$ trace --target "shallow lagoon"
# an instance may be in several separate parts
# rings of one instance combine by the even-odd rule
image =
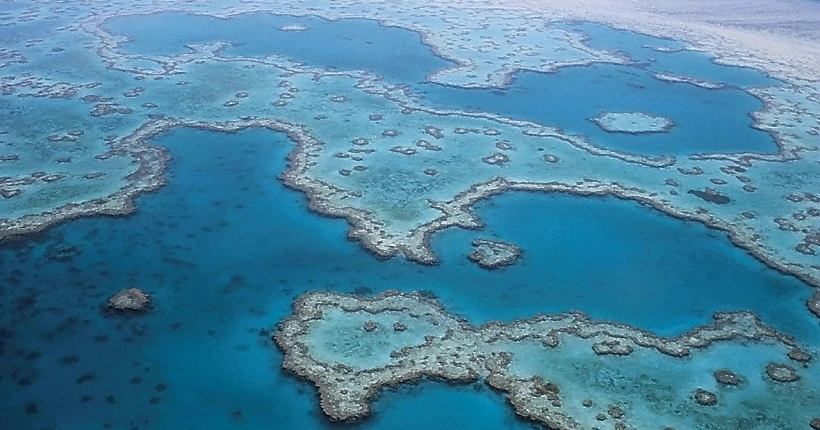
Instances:
[[[404,290],[426,289],[439,296],[448,309],[477,323],[492,319],[510,320],[538,313],[580,309],[597,318],[622,321],[670,335],[709,321],[713,310],[747,308],[760,312],[766,322],[806,339],[817,340],[817,324],[800,305],[810,290],[798,281],[773,272],[700,225],[682,223],[629,201],[515,193],[481,204],[478,211],[488,224],[484,232],[444,231],[433,243],[444,261],[438,267],[423,267],[398,259],[380,262],[345,237],[346,223],[308,213],[303,195],[283,187],[276,178],[292,145],[283,135],[257,130],[224,134],[182,129],[162,136],[156,143],[170,148],[173,158],[166,188],[138,200],[139,212],[132,217],[87,219],[64,224],[28,241],[4,246],[0,260],[3,279],[3,372],[0,389],[16,400],[3,404],[2,415],[20,429],[57,424],[57,428],[131,427],[174,428],[181,421],[197,428],[255,428],[275,424],[291,428],[328,426],[319,410],[312,386],[279,372],[280,354],[263,331],[290,313],[290,302],[304,291],[320,289],[367,293],[393,288]],[[353,427],[387,428],[404,419],[406,410],[427,410],[428,427],[454,425],[456,417],[436,413],[443,397],[451,407],[484,411],[469,419],[471,424],[528,428],[516,419],[501,397],[485,389],[475,394],[469,385],[451,392],[428,383],[400,390],[375,405],[377,416]],[[466,260],[470,241],[476,237],[500,237],[524,247],[526,253],[517,266],[489,273]],[[148,314],[134,317],[104,315],[101,306],[112,291],[138,285],[151,293],[157,305]],[[66,247],[77,247],[70,261],[48,259],[48,251]],[[25,412],[30,404],[37,403],[37,413]]]

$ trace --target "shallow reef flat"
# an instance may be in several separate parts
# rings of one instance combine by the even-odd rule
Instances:
[[[808,425],[816,398],[811,382],[818,376],[811,354],[793,339],[775,331],[749,312],[716,313],[712,324],[695,328],[675,338],[664,338],[625,325],[594,321],[579,313],[544,315],[508,323],[491,322],[478,327],[448,313],[438,302],[418,294],[389,291],[370,298],[329,292],[309,292],[294,302],[294,314],[281,323],[273,338],[286,355],[282,367],[313,382],[318,389],[323,411],[334,420],[354,420],[368,416],[371,403],[382,389],[427,378],[460,384],[481,380],[504,395],[519,415],[553,429],[590,428],[603,425],[616,428],[646,428],[659,425],[672,428],[722,428],[746,420],[758,420],[757,425],[769,428],[802,428]]]

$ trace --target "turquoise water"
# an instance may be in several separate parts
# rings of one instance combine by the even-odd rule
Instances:
[[[373,422],[366,427],[396,430],[412,430],[426,428],[439,428],[492,430],[533,429],[542,428],[517,417],[504,398],[483,383],[455,386],[442,383],[426,382],[419,385],[404,386],[387,392],[374,407]]]
[[[232,44],[222,54],[226,56],[262,57],[275,54],[316,67],[332,70],[371,70],[395,82],[414,83],[423,81],[430,72],[453,64],[434,55],[429,48],[422,44],[418,33],[402,29],[382,26],[377,21],[362,19],[346,19],[331,21],[315,17],[299,17],[266,13],[241,14],[228,19],[219,19],[207,16],[168,12],[148,15],[118,17],[109,21],[106,27],[113,32],[134,38],[122,47],[126,53],[170,56],[187,52],[183,45],[226,40]],[[279,31],[282,26],[301,23],[308,31]]]
[[[478,212],[488,225],[482,234],[510,241],[527,250],[520,263],[505,270],[506,288],[513,290],[540,283],[540,292],[530,292],[545,307],[550,301],[563,309],[553,308],[550,312],[576,308],[600,319],[623,321],[665,335],[674,335],[696,324],[707,323],[714,311],[751,309],[760,314],[767,323],[805,339],[819,339],[818,323],[800,308],[811,292],[802,282],[775,272],[731,245],[725,235],[696,223],[677,220],[636,203],[609,198],[585,198],[556,194],[515,193],[502,196],[480,205]]]
[[[721,152],[777,152],[777,146],[769,134],[752,128],[753,122],[748,113],[762,109],[764,103],[740,89],[761,86],[775,86],[783,83],[752,69],[715,64],[709,56],[695,51],[659,52],[652,47],[679,49],[685,47],[681,42],[658,38],[590,23],[573,24],[558,24],[559,28],[582,32],[588,36],[587,43],[595,49],[617,50],[635,61],[635,65],[626,66],[602,64],[580,67],[563,68],[554,73],[519,72],[510,86],[502,91],[433,86],[421,89],[427,102],[442,106],[488,112],[560,127],[566,132],[588,136],[595,145],[632,153],[648,155],[686,155],[696,153]],[[675,126],[670,133],[645,135],[609,134],[587,119],[607,111],[640,111],[673,119]],[[652,73],[671,73],[727,85],[726,89],[710,90],[688,84],[663,82],[652,77]]]
[[[496,318],[507,320],[576,308],[599,318],[626,322],[669,335],[709,321],[711,312],[720,309],[752,309],[762,314],[765,321],[809,341],[817,341],[818,326],[801,305],[809,290],[795,279],[776,274],[701,226],[683,223],[628,201],[515,193],[481,204],[478,212],[489,222],[485,232],[447,231],[435,236],[434,245],[444,261],[438,267],[423,267],[398,259],[379,261],[345,238],[346,222],[309,214],[302,194],[284,188],[277,179],[292,144],[279,134],[258,130],[224,134],[183,129],[161,136],[155,143],[171,148],[172,161],[166,188],[138,199],[139,212],[129,217],[84,219],[68,223],[26,240],[0,247],[0,325],[2,331],[0,392],[7,400],[0,411],[8,428],[99,428],[107,423],[113,428],[177,428],[183,422],[191,428],[328,428],[310,384],[280,373],[281,356],[264,331],[289,314],[292,300],[305,291],[320,289],[365,293],[389,289],[432,291],[451,310],[477,323]],[[376,416],[351,427],[394,428],[411,412],[423,416],[425,427],[527,428],[496,393],[467,386],[451,391],[442,384],[425,384],[389,393],[375,405]],[[489,273],[466,260],[471,239],[497,236],[526,248],[517,266]],[[132,318],[103,313],[102,303],[117,290],[135,285],[151,293],[156,305],[149,313]],[[69,262],[48,258],[49,250],[77,247]],[[441,413],[444,401],[450,410],[476,411],[474,417]]]
[[[668,336],[711,321],[713,311],[751,309],[766,322],[815,345],[820,338],[820,327],[803,306],[811,290],[794,278],[778,274],[731,245],[722,233],[665,216],[637,203],[609,198],[584,198],[562,195],[510,193],[479,204],[475,210],[488,223],[483,231],[447,230],[434,235],[433,246],[443,263],[429,268],[397,258],[381,262],[346,237],[347,223],[309,213],[303,194],[284,188],[278,179],[293,144],[282,135],[261,129],[225,134],[182,129],[158,137],[154,143],[171,149],[167,187],[138,199],[138,212],[130,217],[80,219],[0,247],[0,387],[2,428],[166,428],[170,429],[251,428],[531,428],[517,418],[503,398],[481,384],[453,387],[431,381],[386,392],[375,404],[373,419],[346,425],[332,424],[321,414],[312,384],[280,372],[282,356],[269,339],[271,327],[291,313],[291,302],[303,292],[320,289],[371,294],[388,289],[425,290],[439,298],[447,309],[477,324],[495,319],[508,320],[575,309],[600,319],[624,322]],[[110,28],[139,36],[124,49],[169,55],[184,51],[183,43],[229,39],[235,43],[224,55],[286,55],[319,67],[372,70],[398,82],[406,82],[451,106],[465,107],[495,99],[491,111],[517,117],[552,115],[547,122],[594,135],[586,113],[608,106],[581,103],[610,90],[619,110],[632,106],[670,110],[680,125],[672,135],[607,140],[605,144],[649,152],[656,146],[673,146],[681,151],[716,150],[722,142],[705,142],[701,147],[675,143],[687,133],[722,133],[698,116],[697,103],[712,103],[733,118],[726,126],[737,134],[749,127],[739,119],[757,106],[737,90],[706,91],[687,85],[661,83],[647,78],[646,67],[600,66],[566,69],[554,75],[522,73],[507,91],[465,91],[419,83],[430,72],[448,65],[420,43],[418,34],[363,20],[336,21],[257,14],[222,20],[178,14],[161,14],[113,20]],[[496,238],[520,245],[525,253],[517,265],[489,273],[467,260],[470,242],[477,237]],[[150,292],[154,300],[153,310],[137,317],[105,313],[104,300],[120,289],[135,286]],[[564,95],[559,107],[567,111],[566,119],[538,104],[522,102],[543,90]],[[653,100],[633,100],[627,89],[640,87],[660,94]],[[633,55],[642,36],[632,34],[620,49]],[[311,31],[286,33],[275,29],[291,23],[304,23]],[[707,77],[720,67],[707,62],[697,66]],[[748,146],[766,134],[750,131]],[[54,253],[69,247],[68,258],[56,259]],[[739,77],[734,85],[747,85],[753,77]],[[588,88],[576,84],[589,78]]]
[[[233,43],[223,54],[256,57],[277,54],[318,67],[334,70],[369,70],[394,82],[405,83],[428,104],[443,108],[483,111],[558,127],[569,133],[586,135],[596,145],[625,152],[649,155],[684,155],[709,152],[776,152],[778,148],[770,134],[752,128],[750,113],[763,108],[761,101],[737,88],[778,84],[778,82],[750,69],[715,65],[707,55],[693,52],[659,53],[643,46],[677,47],[676,43],[631,32],[621,32],[591,24],[562,26],[590,34],[590,43],[596,47],[621,50],[640,63],[635,66],[599,65],[565,68],[551,74],[519,72],[507,90],[469,89],[422,83],[426,76],[451,65],[420,43],[420,35],[414,31],[382,26],[373,20],[349,19],[329,21],[313,17],[298,17],[263,13],[239,15],[227,20],[179,13],[158,14],[120,17],[109,21],[107,26],[113,32],[130,36],[133,40],[121,47],[125,53],[145,55],[172,55],[185,52],[184,44],[225,40]],[[676,125],[669,133],[645,135],[608,134],[588,119],[606,111],[640,111],[672,118]],[[726,83],[733,88],[710,90],[687,84],[663,82],[653,78],[650,71],[681,74]],[[293,23],[305,24],[309,31],[281,32],[278,28]]]
[[[457,105],[463,109],[494,112],[512,117],[560,127],[566,133],[586,135],[593,144],[625,152],[649,155],[682,155],[707,152],[776,152],[777,146],[769,134],[752,128],[752,118],[745,114],[764,108],[761,101],[738,89],[709,90],[691,85],[659,81],[643,70],[628,66],[610,65],[594,65],[585,67],[564,68],[553,74],[526,72],[517,74],[514,83],[504,91],[493,91],[436,86],[429,87],[423,94],[428,103],[453,108]],[[671,118],[676,125],[668,133],[634,135],[605,132],[588,119],[608,111],[621,112],[638,111]]]
[[[345,239],[345,222],[308,215],[303,195],[286,189],[275,178],[285,167],[285,156],[293,146],[281,135],[254,130],[232,135],[181,130],[160,138],[159,143],[173,149],[169,184],[158,193],[139,198],[139,213],[129,218],[80,220],[51,230],[28,241],[7,245],[0,250],[2,278],[0,322],[2,333],[0,390],[5,428],[101,428],[105,423],[117,429],[135,426],[155,428],[233,428],[328,428],[311,385],[280,373],[281,354],[259,330],[273,326],[289,313],[292,299],[310,289],[390,288],[389,282],[376,259]],[[150,292],[156,304],[150,313],[133,318],[104,314],[102,306],[109,295],[127,286],[138,286]],[[512,417],[510,410],[487,393],[472,395],[472,390],[462,390],[447,398],[451,405],[487,410],[490,417]],[[413,391],[414,408],[436,410],[442,391]],[[403,419],[402,409],[388,409],[356,427],[373,428]],[[45,257],[55,247],[77,247],[77,256],[63,263]],[[454,418],[429,415],[430,425],[442,426]],[[397,262],[407,277],[413,278],[417,266]],[[36,403],[36,412],[25,411]]]

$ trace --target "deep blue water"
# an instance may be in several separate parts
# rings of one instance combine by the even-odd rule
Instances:
[[[820,325],[800,308],[812,292],[800,280],[779,274],[732,245],[724,234],[693,222],[683,222],[636,203],[609,198],[585,198],[558,194],[514,193],[504,195],[479,205],[479,213],[487,224],[485,233],[517,244],[527,250],[520,263],[505,270],[506,287],[513,290],[540,283],[540,292],[530,292],[532,296],[546,295],[559,306],[550,312],[573,308],[585,311],[597,318],[624,321],[663,334],[672,335],[697,323],[705,323],[714,311],[747,309],[754,310],[768,323],[805,339],[820,339]]]
[[[290,304],[297,295],[313,289],[353,290],[370,287],[377,291],[394,286],[378,261],[345,238],[346,223],[308,214],[302,194],[285,189],[275,177],[285,169],[285,156],[293,146],[282,135],[255,130],[232,135],[182,130],[164,136],[157,142],[171,148],[173,157],[168,185],[159,192],[139,198],[139,212],[131,217],[84,219],[57,227],[31,240],[0,247],[0,326],[3,334],[0,346],[0,394],[4,428],[37,428],[51,426],[71,429],[143,427],[177,429],[184,423],[190,428],[321,428],[330,426],[321,414],[311,385],[280,373],[281,355],[260,329],[272,327],[290,312]],[[495,394],[463,386],[446,396],[449,404],[479,413],[458,417],[468,428],[498,428],[499,422],[509,422],[509,428],[525,428]],[[410,402],[398,408],[378,408],[374,418],[353,427],[390,428],[405,418],[405,407],[438,412],[443,390],[412,387],[401,390]],[[107,297],[120,289],[136,285],[151,293],[155,303],[151,312],[137,317],[110,316],[100,310]],[[404,274],[398,285],[411,282],[420,267],[397,260],[385,265]],[[76,246],[76,255],[68,262],[47,258],[48,250]],[[427,416],[429,425],[443,427],[457,418],[435,413]]]
[[[239,15],[227,20],[179,13],[160,14],[119,17],[108,22],[108,28],[115,33],[128,35],[134,39],[121,48],[131,54],[173,55],[185,51],[184,44],[226,40],[234,43],[223,55],[261,56],[278,54],[318,67],[341,70],[364,69],[386,77],[389,81],[405,83],[429,105],[450,109],[478,110],[559,127],[567,132],[588,136],[596,145],[626,152],[650,155],[683,155],[708,152],[777,152],[777,146],[769,134],[752,128],[750,113],[764,107],[761,101],[737,88],[778,84],[778,82],[750,69],[716,65],[706,55],[693,52],[659,53],[643,46],[661,46],[678,47],[678,43],[631,32],[618,31],[594,24],[567,25],[563,27],[588,32],[592,46],[607,49],[619,49],[639,62],[635,67],[604,64],[560,69],[557,73],[519,72],[507,89],[468,89],[424,83],[425,77],[452,64],[442,59],[421,43],[420,35],[412,31],[379,25],[376,21],[361,19],[324,20],[317,18],[260,13]],[[671,118],[677,123],[670,133],[643,135],[614,134],[605,132],[589,120],[605,111],[640,111]],[[652,78],[651,73],[660,71],[686,75],[725,83],[733,88],[710,90],[687,84],[662,82]],[[292,23],[303,23],[310,31],[282,32],[277,29]]]
[[[817,341],[818,326],[801,305],[810,290],[794,279],[773,272],[704,227],[668,218],[636,203],[617,200],[519,193],[505,195],[480,205],[479,212],[489,224],[484,232],[449,230],[435,236],[434,244],[443,261],[439,267],[422,267],[399,258],[381,262],[345,238],[346,222],[308,213],[303,195],[283,187],[277,179],[292,144],[279,134],[258,130],[224,134],[182,129],[162,136],[156,143],[171,148],[172,159],[166,188],[138,199],[139,212],[130,217],[82,219],[59,226],[33,238],[0,247],[0,326],[2,330],[0,379],[1,413],[8,428],[100,428],[105,422],[115,427],[177,428],[183,422],[191,428],[316,428],[331,426],[320,415],[312,385],[280,373],[281,355],[260,329],[272,327],[290,312],[291,300],[305,291],[320,289],[366,293],[389,289],[432,291],[449,309],[478,323],[491,319],[510,320],[538,313],[580,309],[598,318],[622,321],[670,335],[709,321],[712,310],[753,309],[766,321],[806,340]],[[389,393],[376,404],[376,416],[352,427],[393,428],[410,414],[423,417],[425,427],[525,428],[497,394],[467,386],[452,391],[439,384],[426,384]],[[496,272],[486,272],[466,260],[470,241],[476,237],[501,237],[526,248],[518,265]],[[100,310],[105,300],[118,289],[138,285],[152,294],[156,304],[150,313],[134,317],[110,316]],[[50,250],[76,246],[74,258],[61,262],[47,257]],[[443,414],[443,409],[473,411],[462,415]]]

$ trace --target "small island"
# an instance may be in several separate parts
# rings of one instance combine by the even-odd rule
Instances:
[[[606,132],[613,133],[636,134],[659,133],[668,133],[675,124],[673,120],[667,117],[651,115],[647,113],[639,112],[603,112],[597,116],[589,119]]]
[[[713,82],[692,77],[665,73],[654,73],[653,76],[656,79],[667,82],[676,83],[685,83],[697,86],[704,89],[715,90],[724,88],[724,85],[719,83]]]

